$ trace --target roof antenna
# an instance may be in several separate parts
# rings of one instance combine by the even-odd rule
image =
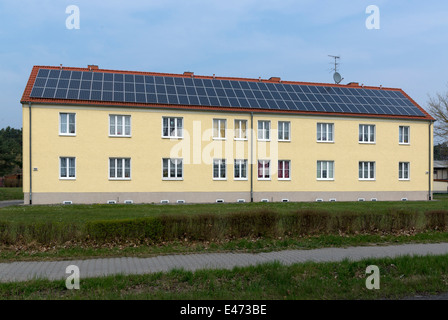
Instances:
[[[337,66],[340,64],[337,61],[337,59],[340,59],[340,56],[327,55],[330,57],[334,58],[334,69],[331,70],[334,71],[333,78],[336,84],[338,84],[345,78],[342,78],[340,74],[337,71]]]

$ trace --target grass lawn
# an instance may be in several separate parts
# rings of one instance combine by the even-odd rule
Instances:
[[[83,205],[50,205],[16,206],[0,208],[0,221],[33,223],[38,222],[64,222],[81,224],[88,221],[136,218],[166,215],[222,214],[237,212],[254,211],[261,209],[273,210],[280,213],[293,211],[301,209],[319,209],[331,212],[386,212],[391,209],[402,210],[412,210],[423,212],[434,210],[446,210],[448,206],[448,195],[435,195],[436,201],[404,201],[390,202],[386,201],[370,202],[301,202],[279,203],[256,203],[184,204],[180,205],[174,204],[165,205],[155,204],[140,204],[126,205],[122,204],[110,205],[105,204]]]
[[[1,187],[0,190],[0,201],[11,200],[23,200],[24,198],[23,192],[22,188],[7,188]]]
[[[382,259],[368,259],[357,262],[344,261],[339,263],[307,263],[285,266],[278,263],[272,263],[249,267],[237,268],[230,270],[204,270],[193,272],[181,270],[174,270],[170,272],[143,275],[115,276],[81,279],[79,290],[68,290],[65,286],[65,280],[55,281],[39,280],[17,283],[0,284],[0,299],[142,299],[215,300],[219,299],[238,300],[254,300],[343,299],[398,299],[419,294],[434,294],[448,291],[448,275],[446,265],[448,255],[438,256],[386,258]],[[366,268],[370,265],[378,266],[380,273],[380,290],[370,290],[366,289]]]

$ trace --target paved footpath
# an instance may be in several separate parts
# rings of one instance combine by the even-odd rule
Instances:
[[[168,255],[145,258],[135,258],[129,257],[80,260],[56,261],[0,263],[0,282],[10,282],[23,281],[40,278],[54,280],[67,278],[66,269],[69,265],[76,265],[80,271],[80,279],[118,274],[143,274],[169,271],[175,268],[194,271],[200,269],[231,269],[235,267],[241,267],[276,261],[286,265],[310,261],[319,262],[336,262],[346,259],[354,261],[370,258],[396,257],[404,255],[433,255],[448,254],[448,243],[438,243],[436,244],[414,244],[383,246],[375,246],[340,248],[327,248],[308,250],[287,250],[275,252],[251,254],[247,253],[213,253]]]

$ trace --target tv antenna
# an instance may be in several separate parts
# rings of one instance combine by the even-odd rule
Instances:
[[[339,84],[343,79],[339,73],[337,72],[337,68],[339,64],[338,61],[339,58],[340,60],[340,56],[327,55],[330,57],[334,58],[334,69],[331,69],[334,71],[333,78],[336,84]]]

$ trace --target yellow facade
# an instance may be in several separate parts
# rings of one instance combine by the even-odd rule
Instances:
[[[265,198],[274,201],[301,199],[312,201],[320,197],[325,201],[334,198],[357,201],[360,197],[391,200],[384,195],[396,193],[395,200],[403,198],[426,200],[432,191],[431,167],[432,126],[426,121],[379,118],[265,113],[247,113],[120,107],[72,106],[33,104],[31,108],[32,124],[31,128],[32,150],[31,166],[33,203],[60,203],[61,199],[70,200],[70,194],[86,194],[85,201],[77,199],[72,202],[103,202],[107,199],[117,199],[119,203],[137,193],[141,195],[136,202],[159,202],[171,194],[176,194],[176,199],[188,198],[190,202],[203,202],[200,193],[212,194],[209,199],[225,198],[227,192],[233,196],[224,201],[237,201],[238,193],[250,202],[251,181],[255,201]],[[25,199],[29,199],[30,187],[29,124],[29,105],[23,104],[23,170]],[[109,115],[131,115],[131,137],[109,137]],[[131,178],[127,180],[109,180],[109,159],[111,158],[131,158]],[[168,181],[162,178],[162,158],[183,158],[183,180]],[[162,117],[183,117],[184,136],[180,139],[162,138]],[[76,113],[76,133],[73,137],[59,134],[59,113]],[[71,180],[59,179],[59,157],[76,157],[76,178]],[[318,180],[316,175],[317,161],[334,161],[334,179],[327,181]],[[316,138],[317,123],[332,123],[334,127],[334,142],[318,142]],[[375,180],[361,181],[358,176],[359,161],[375,162]],[[375,125],[375,143],[359,143],[358,138],[359,124]],[[249,129],[245,140],[235,140],[233,131],[236,119],[247,120],[248,128],[253,122],[254,136]],[[247,159],[249,163],[247,180],[234,180],[234,159]],[[225,119],[227,132],[225,140],[213,139],[212,119]],[[226,180],[213,180],[213,158],[226,160]],[[271,160],[271,171],[270,180],[258,180],[257,163],[259,159]],[[259,141],[257,135],[258,120],[270,121],[270,141]],[[277,160],[290,160],[290,180],[279,180],[277,173]],[[277,141],[278,121],[290,121],[290,141]],[[410,162],[410,180],[398,180],[398,162]],[[399,126],[410,126],[410,144],[399,144]],[[88,194],[103,194],[97,198],[89,198]],[[293,197],[302,193],[310,197]],[[145,198],[145,193],[157,195]],[[118,199],[113,194],[123,194]]]

